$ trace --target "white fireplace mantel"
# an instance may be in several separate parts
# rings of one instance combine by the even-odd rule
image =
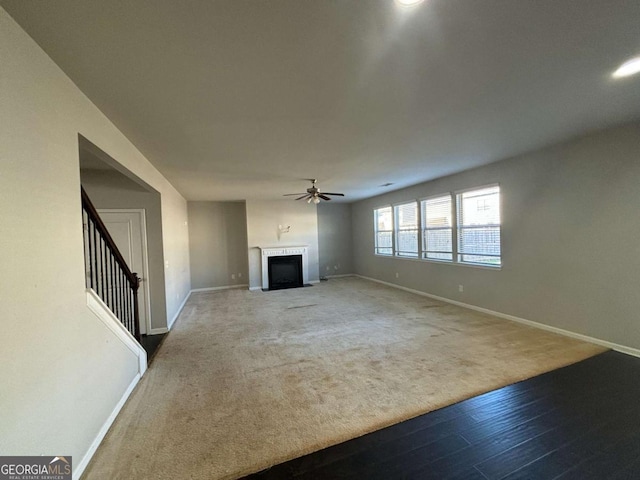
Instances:
[[[261,250],[262,280],[262,289],[269,289],[268,266],[268,257],[277,256],[302,255],[303,283],[308,284],[309,283],[308,260],[308,245],[300,245],[296,246],[261,247],[257,247]]]

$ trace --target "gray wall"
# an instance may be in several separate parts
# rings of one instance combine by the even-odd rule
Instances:
[[[246,210],[244,202],[188,202],[189,236],[191,271],[191,284],[193,289],[219,287],[233,285],[248,284],[248,268],[246,248],[247,243]]]
[[[352,205],[355,273],[474,305],[635,348],[640,348],[640,284],[638,280],[640,273],[640,122],[589,135],[564,144],[359,202]],[[497,182],[501,185],[503,221],[503,266],[501,270],[374,256],[373,209],[378,206]],[[464,285],[464,293],[458,292],[458,285]]]
[[[320,203],[317,210],[318,222],[318,243],[320,276],[325,276],[349,274],[353,273],[352,260],[351,208],[351,204],[327,203]]]
[[[92,202],[97,209],[120,209],[133,208],[145,210],[147,233],[149,282],[151,317],[151,328],[167,328],[167,322],[162,231],[162,218],[160,196],[157,192],[149,192],[116,171],[81,170],[81,182]]]
[[[0,452],[17,456],[62,451],[74,458],[74,478],[79,478],[81,469],[90,459],[91,445],[139,376],[139,358],[95,314],[87,304],[85,280],[78,152],[78,132],[89,139],[162,195],[164,259],[170,261],[171,269],[165,272],[168,315],[175,315],[189,291],[188,243],[186,239],[186,201],[157,170],[90,101],[34,41],[0,7],[0,64],[2,68],[0,92],[0,263],[0,318],[3,322],[3,343],[0,353],[2,384],[0,392]]]
[[[308,245],[309,281],[319,281],[318,256],[318,229],[317,206],[302,201],[283,200],[279,201],[246,201],[247,237],[249,265],[250,288],[261,287],[261,260],[259,247],[299,246]],[[279,225],[291,227],[289,232],[281,234],[278,229]]]

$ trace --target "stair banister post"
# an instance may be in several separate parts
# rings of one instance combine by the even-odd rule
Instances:
[[[132,284],[132,288],[134,300],[133,304],[134,310],[134,336],[139,343],[141,341],[140,326],[139,310],[138,299],[138,292],[140,284],[140,277],[134,271],[132,274],[134,281]]]

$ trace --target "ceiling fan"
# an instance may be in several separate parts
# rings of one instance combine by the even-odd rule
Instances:
[[[298,193],[286,194],[282,196],[294,196],[298,195],[299,197],[294,200],[306,199],[308,204],[312,202],[316,204],[320,203],[320,199],[327,201],[331,200],[330,196],[344,196],[344,193],[333,193],[321,192],[316,186],[316,179],[307,179],[312,182],[312,186],[306,190],[306,193]]]

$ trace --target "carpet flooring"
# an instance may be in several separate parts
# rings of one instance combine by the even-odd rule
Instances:
[[[172,478],[217,479],[235,478],[471,397],[593,356],[606,350],[600,347],[353,277],[326,281],[313,287],[269,292],[235,290],[193,293],[176,324],[158,352],[152,364],[116,420],[85,473],[84,479],[167,479]]]

